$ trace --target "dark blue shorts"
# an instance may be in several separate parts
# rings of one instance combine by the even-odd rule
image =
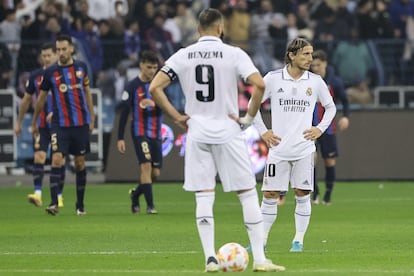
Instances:
[[[83,125],[85,126],[73,127],[58,127],[52,129],[51,139],[52,151],[53,153],[57,152],[61,152],[65,156],[71,154],[76,156],[83,155],[90,152],[90,140],[89,125]]]
[[[134,143],[135,149],[139,164],[150,162],[152,163],[152,167],[157,168],[162,168],[162,144],[161,140],[155,139],[150,138],[145,136],[133,136],[132,138]]]
[[[321,137],[318,138],[316,144],[317,148],[320,152],[323,158],[334,158],[338,156],[339,155],[338,151],[336,135],[334,134],[328,134],[324,133]]]
[[[51,132],[50,128],[39,128],[39,136],[38,136],[35,138],[33,138],[33,147],[35,152],[37,151],[41,151],[48,152],[50,142],[51,138]]]

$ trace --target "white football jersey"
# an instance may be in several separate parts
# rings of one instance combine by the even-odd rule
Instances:
[[[186,101],[185,106],[185,113],[190,116],[188,134],[196,141],[205,143],[218,144],[226,143],[241,132],[239,125],[233,120],[229,118],[230,113],[239,117],[238,96],[238,89],[237,84],[241,77],[245,79],[252,74],[258,71],[249,57],[244,51],[237,47],[231,46],[224,43],[218,38],[213,36],[205,36],[200,38],[197,42],[185,48],[181,49],[167,60],[162,70],[168,74],[171,79],[178,78],[184,93]]]
[[[319,101],[323,106],[328,108],[329,112],[325,113],[322,122],[318,127],[324,132],[335,115],[336,109],[326,84],[319,75],[306,71],[298,80],[294,80],[289,74],[285,65],[285,68],[269,72],[264,78],[266,86],[263,102],[270,97],[272,129],[275,134],[281,137],[281,143],[271,148],[268,154],[283,160],[297,160],[303,158],[316,150],[314,141],[304,139],[303,131],[312,127],[312,122],[313,114],[316,102]],[[258,116],[255,120],[255,124],[258,128],[262,135],[267,129],[263,129],[264,125],[262,120],[257,120]]]

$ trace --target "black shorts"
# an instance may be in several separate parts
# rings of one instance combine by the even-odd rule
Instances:
[[[334,134],[328,134],[324,133],[321,137],[318,138],[316,144],[317,148],[321,153],[321,154],[324,159],[329,158],[334,158],[338,156],[339,155],[338,151],[336,135]]]
[[[58,127],[52,129],[51,139],[52,151],[54,153],[59,152],[66,156],[70,154],[77,156],[84,155],[90,152],[90,140],[89,125],[85,125],[77,127]]]
[[[51,138],[51,132],[50,128],[39,128],[39,136],[38,136],[35,138],[33,138],[33,148],[35,152],[38,151],[42,151],[46,152],[48,151]]]
[[[139,164],[150,162],[152,163],[152,167],[157,168],[162,168],[162,144],[161,140],[155,139],[150,138],[145,136],[133,136],[132,138],[134,143],[135,149]]]

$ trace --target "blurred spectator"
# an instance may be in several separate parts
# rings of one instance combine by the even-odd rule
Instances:
[[[125,55],[128,59],[130,62],[130,64],[134,64],[136,67],[138,64],[138,58],[142,48],[141,44],[140,31],[140,26],[138,21],[133,19],[131,19],[126,21],[126,29],[124,32],[123,40],[124,44],[124,51]]]
[[[0,42],[0,61],[1,59],[0,66],[0,89],[3,89],[8,88],[13,76],[12,65],[12,58],[9,51],[8,47],[5,44]]]
[[[145,42],[147,31],[153,26],[154,22],[155,6],[153,1],[149,0],[147,1],[137,1],[135,4],[134,14],[133,18],[137,18],[139,23],[140,29],[141,40]],[[143,42],[142,46],[146,49],[147,45]]]
[[[165,17],[162,13],[156,13],[154,16],[154,24],[152,28],[148,29],[146,36],[147,37],[147,41],[151,50],[157,53],[160,59],[160,63],[163,64],[165,60],[169,58],[176,50],[172,37],[171,33],[164,29]]]
[[[101,41],[99,36],[96,30],[96,23],[92,18],[88,17],[82,20],[82,31],[74,32],[73,35],[81,44],[88,62],[91,67],[93,76],[92,85],[90,86],[94,87],[96,85],[96,81],[98,74],[102,69],[103,59],[103,49]]]
[[[129,66],[128,62],[124,61],[119,63],[115,69],[110,69],[100,73],[99,77],[97,81],[97,86],[102,92],[102,96],[105,98],[109,98],[115,101],[116,106],[121,102],[121,96],[126,87],[128,81],[127,76],[127,70]]]
[[[357,23],[357,19],[354,12],[349,10],[349,0],[338,0],[338,6],[336,11],[336,15],[340,20],[344,21],[349,30],[355,27]]]
[[[409,0],[391,0],[388,6],[388,10],[390,17],[390,19],[394,26],[395,37],[400,38],[407,38],[406,28],[408,17],[414,16],[414,2]]]
[[[123,37],[116,34],[111,28],[109,24],[108,20],[100,20],[98,24],[99,34],[102,46],[103,52],[103,60],[102,69],[104,70],[116,68],[118,63],[125,58],[124,50]]]
[[[260,71],[264,74],[273,69],[273,42],[269,34],[269,28],[271,24],[275,21],[279,14],[274,13],[272,4],[271,0],[261,0],[259,9],[253,13],[251,18],[250,33],[252,44],[253,59],[256,65]]]
[[[162,14],[165,20],[164,22],[163,29],[171,33],[172,40],[174,44],[178,45],[181,41],[181,32],[174,19],[173,18],[175,15],[175,9],[172,8],[174,7],[170,7],[165,1],[158,6],[158,12]]]
[[[273,39],[273,51],[272,49],[273,56],[276,61],[272,69],[283,67],[283,63],[286,46],[288,41],[287,24],[287,20],[286,16],[282,13],[276,12],[272,19],[271,23],[268,27],[268,32],[269,36]],[[277,11],[277,7],[275,7],[275,11]]]
[[[179,29],[181,34],[181,44],[184,48],[191,44],[198,40],[199,35],[195,26],[197,26],[197,20],[191,9],[189,9],[186,1],[178,1],[176,8],[176,15],[174,18],[175,22]]]
[[[11,67],[14,75],[17,70],[17,64],[18,54],[20,46],[20,38],[21,26],[20,22],[16,18],[16,9],[7,9],[5,13],[5,18],[0,24],[0,43],[4,43],[7,47],[9,51],[11,58]],[[13,82],[8,84],[14,86]]]
[[[368,87],[373,84],[372,79],[374,67],[373,66],[373,61],[367,46],[365,42],[360,40],[359,37],[358,30],[355,28],[351,30],[351,35],[352,39],[349,41],[340,41],[335,50],[332,57],[332,63],[337,70],[338,74],[342,79],[347,90],[347,93],[350,103],[365,104],[371,103],[372,99],[372,96]]]
[[[114,7],[115,13],[115,14],[109,17],[108,21],[111,27],[112,32],[118,35],[122,36],[125,30],[126,12],[125,3],[122,1],[115,1]]]
[[[359,30],[361,40],[380,38],[392,38],[394,34],[393,33],[393,28],[385,5],[382,0],[361,0],[358,4],[357,14],[357,18],[359,23]]]
[[[106,1],[98,0],[87,0],[89,8],[88,11],[88,16],[92,18],[97,21],[104,19],[114,18],[116,16],[127,16],[129,8],[127,0],[104,0]]]
[[[241,48],[248,52],[250,51],[249,47],[251,16],[248,10],[248,5],[247,0],[236,0],[233,8],[231,14],[227,18],[227,26],[225,25],[226,30],[225,30],[224,34],[229,43],[233,45]]]
[[[317,14],[320,19],[317,22],[314,33],[314,39],[318,42],[315,42],[315,47],[325,50],[327,52],[331,52],[334,47],[336,42],[342,40],[346,40],[350,38],[350,31],[349,26],[346,25],[346,22],[336,16],[335,11],[329,6],[325,3],[322,3],[318,8],[314,15],[315,17]]]

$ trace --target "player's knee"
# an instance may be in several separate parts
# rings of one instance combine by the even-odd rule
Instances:
[[[310,192],[312,191],[308,190],[294,189],[295,193],[295,195],[300,197],[305,196],[309,194],[310,194]]]
[[[152,171],[152,177],[153,179],[157,178],[160,174],[160,169],[156,168],[153,168]]]
[[[62,154],[58,152],[59,153],[53,153],[52,157],[52,161],[51,163],[52,167],[61,167],[63,156]]]
[[[82,155],[82,157],[75,157],[74,163],[75,169],[75,171],[80,172],[78,171],[82,171],[85,167],[85,160]]]
[[[277,199],[279,196],[280,192],[276,191],[264,191],[263,194],[264,197],[269,199],[274,198],[272,199]]]
[[[41,151],[37,151],[34,156],[34,163],[37,164],[44,164],[46,160],[46,153]]]

